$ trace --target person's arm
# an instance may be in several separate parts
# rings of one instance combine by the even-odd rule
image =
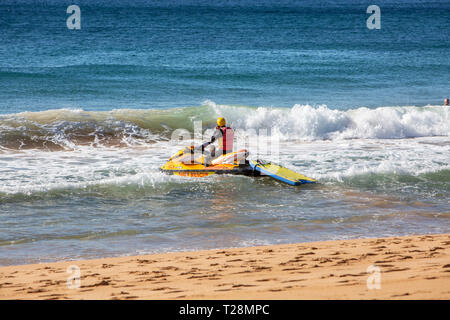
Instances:
[[[204,147],[205,148],[209,145],[213,143],[219,138],[219,136],[221,133],[219,129],[215,129],[215,130],[210,140],[211,141],[205,142],[205,143],[201,145],[201,150],[204,151]]]

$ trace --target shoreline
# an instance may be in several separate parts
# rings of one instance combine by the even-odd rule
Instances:
[[[327,241],[182,252],[165,253],[86,260],[80,260],[0,267],[0,299],[136,299],[165,300],[180,299],[195,300],[260,299],[264,300],[339,299],[450,299],[450,234],[434,234],[393,237]]]

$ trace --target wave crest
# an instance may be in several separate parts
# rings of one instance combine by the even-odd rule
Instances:
[[[221,105],[206,100],[203,106],[157,110],[123,109],[108,111],[84,111],[80,109],[61,109],[36,112],[27,112],[0,116],[0,149],[46,149],[50,150],[73,149],[80,145],[103,146],[126,146],[152,143],[169,139],[174,130],[182,128],[194,132],[194,121],[202,121],[203,129],[214,127],[217,116],[224,116],[233,127],[240,131],[257,132],[261,128],[270,129],[271,134],[279,135],[281,140],[380,139],[397,139],[434,136],[450,136],[450,108],[439,106],[428,106],[422,107],[404,106],[381,107],[374,109],[362,107],[345,111],[331,109],[326,106],[295,105],[291,108],[257,107]]]
[[[412,106],[382,107],[371,109],[363,107],[344,111],[330,109],[324,105],[315,107],[308,105],[294,105],[291,109],[279,108],[259,107],[250,112],[242,109],[247,107],[234,107],[217,105],[212,102],[207,102],[219,114],[224,114],[236,127],[247,129],[271,128],[273,133],[277,133],[285,140],[297,139],[304,140],[343,139],[396,139],[435,136],[448,136],[450,132],[450,108],[439,106],[432,106],[418,107]]]

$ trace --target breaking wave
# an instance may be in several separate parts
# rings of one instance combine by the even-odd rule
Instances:
[[[202,121],[202,129],[213,128],[217,116],[224,116],[233,127],[242,132],[257,132],[261,129],[268,129],[270,134],[279,136],[281,140],[304,140],[365,139],[397,139],[436,136],[450,136],[450,108],[439,106],[392,106],[373,109],[362,107],[343,111],[331,109],[326,106],[295,105],[290,108],[234,106],[216,104],[211,101],[205,101],[203,106],[167,109],[122,109],[107,111],[85,111],[81,109],[61,109],[0,115],[0,149],[26,149],[71,150],[81,145],[100,146],[124,146],[148,144],[160,141],[169,140],[174,130],[183,128],[193,133],[195,121]]]

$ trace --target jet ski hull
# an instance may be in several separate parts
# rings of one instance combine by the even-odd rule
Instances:
[[[180,152],[172,157],[167,163],[160,168],[162,172],[175,175],[193,177],[202,177],[214,174],[229,174],[250,175],[254,175],[255,171],[245,159],[249,153],[244,149],[224,155],[223,155],[213,160],[209,166],[204,166],[204,155],[199,155],[191,154],[188,152]]]
[[[248,163],[243,165],[232,166],[213,166],[195,169],[191,168],[186,168],[182,166],[176,166],[170,169],[166,166],[161,167],[161,171],[168,174],[181,176],[192,177],[203,177],[215,174],[231,174],[252,176],[259,175],[259,172],[255,171]]]

